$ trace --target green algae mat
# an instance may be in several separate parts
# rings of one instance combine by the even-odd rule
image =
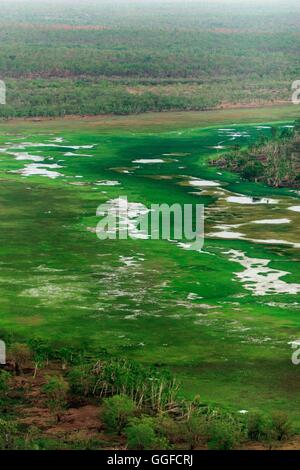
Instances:
[[[120,126],[120,121],[107,127],[76,123],[4,124],[0,126],[0,213],[1,217],[0,246],[0,329],[24,338],[39,337],[61,344],[84,345],[92,350],[105,347],[112,354],[170,368],[182,382],[186,396],[199,394],[203,401],[229,407],[237,412],[256,409],[286,411],[300,428],[300,366],[293,365],[291,343],[299,338],[300,314],[300,191],[277,189],[243,181],[237,176],[209,166],[208,159],[233,146],[245,146],[271,134],[273,125],[278,127],[293,126],[293,119],[280,118],[278,110],[275,123],[256,120],[249,110],[249,123],[244,115],[241,122],[228,118],[222,122],[222,113],[214,122],[186,125],[152,126],[136,129],[134,125]],[[157,204],[205,204],[205,243],[201,252],[188,250],[184,243],[165,240],[130,239],[126,240],[98,240],[95,231],[99,218],[96,214],[97,206],[125,195],[133,206]]]

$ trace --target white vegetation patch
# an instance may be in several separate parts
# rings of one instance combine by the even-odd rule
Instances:
[[[271,260],[247,257],[242,251],[234,250],[224,253],[230,255],[230,260],[238,263],[246,269],[242,272],[234,273],[239,280],[243,283],[246,289],[252,291],[255,296],[260,296],[276,294],[296,294],[300,292],[300,284],[290,283],[286,282],[280,279],[289,274],[289,272],[273,269],[268,266]]]
[[[54,303],[63,303],[66,301],[80,301],[84,300],[85,296],[89,294],[89,290],[79,287],[76,283],[72,284],[64,284],[60,285],[53,282],[46,282],[34,288],[26,289],[19,294],[20,297],[28,297],[37,298],[40,300],[41,304],[50,305]]]

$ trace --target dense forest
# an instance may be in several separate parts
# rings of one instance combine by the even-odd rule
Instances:
[[[169,110],[200,110],[218,107],[286,102],[290,100],[292,82],[300,77],[300,67],[297,59],[300,46],[300,6],[296,1],[287,7],[283,1],[267,0],[262,8],[249,0],[240,8],[237,0],[227,0],[220,9],[218,1],[177,3],[136,1],[111,3],[107,2],[57,2],[49,0],[42,3],[20,0],[1,1],[0,35],[0,79],[5,81],[7,88],[7,104],[0,106],[0,117],[37,116],[62,116],[70,114],[123,114]],[[276,2],[276,10],[271,6]]]
[[[265,138],[248,148],[241,149],[239,148],[233,149],[216,159],[212,160],[212,164],[218,167],[239,173],[245,179],[257,182],[262,182],[274,187],[289,187],[300,188],[300,122],[298,121],[294,129],[287,128],[281,131],[277,131],[275,127],[272,131],[272,139]]]

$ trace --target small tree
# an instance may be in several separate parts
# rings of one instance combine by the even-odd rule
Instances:
[[[69,347],[64,347],[59,350],[57,354],[62,364],[62,370],[66,370],[68,365],[72,363],[73,356],[74,352],[73,349],[67,348]]]
[[[136,412],[136,406],[132,399],[124,395],[115,395],[114,397],[108,398],[104,400],[104,407],[102,415],[103,420],[109,430],[117,432],[120,435],[122,431],[127,424],[130,418],[134,416]]]
[[[69,381],[72,393],[76,394],[82,398],[93,394],[94,389],[97,383],[97,377],[93,373],[90,365],[83,364],[79,366],[73,367],[70,371],[68,375],[68,381]]]
[[[0,373],[0,404],[3,404],[5,401],[6,400],[9,389],[10,374],[7,372],[3,370],[1,370]]]
[[[20,343],[14,343],[11,347],[11,354],[14,361],[15,367],[15,371],[17,375],[21,374],[23,369],[30,360],[31,358],[31,353],[29,348],[26,344]]]
[[[50,358],[52,353],[52,349],[49,343],[48,342],[38,338],[34,338],[30,340],[29,339],[29,344],[32,355],[32,358],[34,362],[34,378],[36,378],[37,372],[40,367],[45,363],[48,364]]]
[[[48,377],[48,381],[43,387],[43,392],[47,395],[48,399],[47,403],[50,410],[56,418],[56,422],[59,423],[61,420],[61,416],[67,405],[67,396],[69,388],[68,384],[63,377],[57,376]]]

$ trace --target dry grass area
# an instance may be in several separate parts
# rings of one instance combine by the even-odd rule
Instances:
[[[19,403],[14,406],[13,413],[16,417],[16,423],[21,426],[29,430],[33,429],[37,431],[39,439],[58,441],[62,444],[65,449],[72,449],[76,446],[83,448],[89,448],[90,443],[93,442],[93,447],[104,449],[124,448],[124,443],[122,437],[117,437],[109,435],[106,431],[101,419],[101,406],[97,403],[87,402],[83,400],[79,402],[75,397],[70,396],[69,406],[64,412],[60,422],[58,423],[47,405],[47,398],[43,390],[43,387],[51,375],[59,375],[63,374],[61,365],[50,364],[47,368],[40,370],[34,379],[34,368],[25,369],[20,376],[13,375],[10,386],[9,398],[15,403]],[[8,369],[12,369],[12,365],[8,364]]]
[[[172,131],[177,129],[192,128],[201,128],[220,125],[231,124],[236,122],[243,123],[243,122],[252,123],[293,120],[299,118],[299,107],[291,104],[286,105],[254,106],[250,108],[245,106],[235,107],[221,109],[209,111],[192,111],[186,112],[182,111],[166,112],[151,112],[138,115],[117,116],[113,115],[89,116],[79,116],[75,115],[62,118],[25,118],[4,120],[0,121],[0,129],[2,132],[15,133],[31,131],[38,132],[49,131],[60,132],[63,126],[65,131],[72,130],[88,131],[91,129],[100,130],[129,131],[144,132],[148,130],[157,132]]]

